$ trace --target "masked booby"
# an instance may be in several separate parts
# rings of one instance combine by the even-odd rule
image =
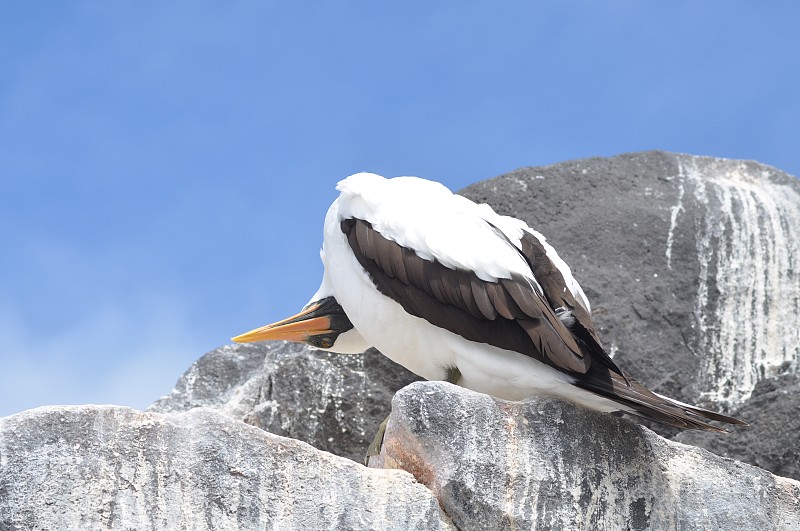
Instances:
[[[503,399],[522,400],[540,394],[555,396],[603,412],[622,411],[683,429],[725,431],[708,420],[746,426],[741,420],[664,397],[647,389],[615,363],[603,346],[592,321],[590,304],[570,269],[544,237],[519,219],[497,214],[490,206],[473,202],[438,183],[414,177],[385,178],[371,173],[358,173],[337,184],[340,194],[326,213],[322,258],[325,268],[321,287],[300,314],[232,338],[239,343],[277,339],[304,342],[321,349],[344,353],[359,353],[371,346],[424,379],[447,381]]]

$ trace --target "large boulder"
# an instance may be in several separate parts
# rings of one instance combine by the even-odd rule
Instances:
[[[40,407],[0,420],[0,530],[54,530],[234,530],[257,529],[292,530],[338,529],[347,530],[395,529],[402,530],[454,529],[429,490],[407,473],[395,470],[374,470],[314,448],[302,442],[274,435],[204,408],[178,414],[140,413],[128,408],[104,406]]]
[[[800,483],[746,464],[717,456],[701,449],[669,441],[634,422],[588,410],[557,399],[538,398],[525,402],[507,402],[441,382],[419,382],[396,393],[381,455],[373,459],[376,466],[405,469],[433,491],[445,513],[460,531],[495,529],[690,530],[800,530]]]
[[[800,180],[760,163],[657,152],[644,152],[615,157],[578,160],[545,167],[525,168],[470,186],[460,193],[474,200],[491,204],[498,212],[519,217],[544,234],[570,266],[592,302],[594,316],[609,349],[623,365],[670,396],[735,407],[747,400],[760,380],[777,376],[791,362],[796,373],[800,352]]]

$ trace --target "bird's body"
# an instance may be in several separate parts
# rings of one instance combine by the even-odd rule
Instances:
[[[478,205],[452,193],[438,183],[414,178],[385,179],[369,174],[357,174],[342,182],[339,187],[342,194],[331,206],[326,217],[324,238],[325,266],[330,276],[334,294],[361,335],[389,358],[427,380],[443,380],[454,367],[461,375],[458,384],[470,389],[508,400],[522,400],[538,393],[554,394],[606,412],[620,408],[616,403],[605,404],[601,397],[571,386],[574,378],[525,354],[470,340],[408,312],[394,299],[381,293],[368,273],[358,261],[341,226],[342,221],[356,219],[368,222],[376,232],[426,261],[437,262],[448,269],[474,271],[479,280],[494,282],[501,278],[511,279],[512,272],[536,283],[529,267],[520,254],[518,244],[526,225],[518,220],[498,215],[486,205]],[[576,295],[585,301],[585,296],[564,262],[560,261]],[[503,232],[509,240],[499,238],[493,227]]]
[[[350,321],[352,329],[326,330],[326,346],[333,350],[348,337],[347,352],[373,345],[386,356],[428,380],[450,379],[459,385],[503,399],[520,400],[542,394],[557,396],[599,411],[623,410],[682,428],[724,431],[704,421],[710,419],[742,424],[739,420],[680,403],[650,392],[619,368],[603,348],[591,320],[589,301],[568,267],[544,238],[521,220],[498,214],[487,205],[476,204],[437,183],[411,177],[388,179],[366,172],[348,177],[336,186],[340,193],[326,215],[322,258],[326,267],[322,285],[307,308],[317,309],[316,301],[334,300]],[[238,337],[243,341],[282,337],[274,331],[303,319],[303,315]]]

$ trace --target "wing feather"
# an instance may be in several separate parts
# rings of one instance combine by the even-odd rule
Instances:
[[[492,305],[496,310],[498,314],[504,318],[511,320],[515,318],[512,308],[509,306],[508,301],[504,296],[504,291],[497,283],[485,283],[486,292]]]
[[[458,280],[458,285],[460,292],[463,306],[472,317],[481,318],[483,314],[482,314],[472,293],[472,289],[469,272],[465,270],[460,269],[457,270]]]
[[[541,308],[530,295],[532,291],[535,292],[534,288],[522,278],[515,278],[512,275],[512,279],[501,279],[501,282],[506,290],[510,295],[523,313],[531,317],[540,317],[543,313]]]
[[[405,267],[405,262],[403,259],[403,248],[399,246],[393,245],[387,247],[389,251],[388,259],[392,265],[392,267],[395,277],[401,282],[405,284],[409,284],[408,274]]]
[[[402,249],[402,261],[408,274],[408,281],[406,285],[420,286],[425,284],[425,276],[424,271],[425,261],[414,259],[418,258],[413,251],[404,247]],[[350,242],[352,248],[352,239]]]
[[[534,234],[525,231],[520,241],[520,251],[528,262],[535,277],[542,288],[544,296],[547,300],[551,308],[564,308],[570,312],[575,321],[570,327],[575,337],[585,345],[592,358],[619,375],[625,377],[622,371],[610,357],[603,347],[596,332],[595,327],[590,314],[581,302],[576,298],[566,280],[564,275],[549,256],[542,242]]]
[[[476,304],[485,319],[494,320],[497,316],[497,310],[492,304],[486,289],[486,283],[475,276],[470,275],[470,285],[472,294]]]

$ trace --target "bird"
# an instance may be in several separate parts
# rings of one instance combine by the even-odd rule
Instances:
[[[618,365],[604,346],[592,319],[590,302],[569,267],[542,235],[520,219],[499,214],[490,205],[474,203],[437,182],[415,177],[386,178],[372,173],[356,173],[337,183],[338,195],[326,213],[321,257],[325,268],[320,287],[299,314],[232,338],[237,342],[284,340],[302,342],[319,349],[346,354],[360,353],[371,347],[426,380],[442,380],[505,400],[520,401],[542,395],[560,398],[590,409],[608,413],[620,411],[676,428],[726,432],[711,421],[747,427],[745,421],[654,393]]]

